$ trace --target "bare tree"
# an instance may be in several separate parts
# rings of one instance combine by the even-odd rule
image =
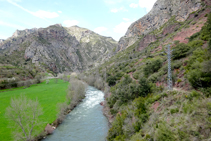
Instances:
[[[57,85],[58,82],[58,78],[55,78],[54,81]]]
[[[59,103],[58,106],[59,111],[58,116],[57,114],[58,120],[56,120],[60,123],[65,119],[65,115],[77,105],[85,96],[86,87],[87,87],[86,83],[83,82],[74,78],[75,77],[70,77],[70,82],[69,80],[70,86],[69,84],[66,97],[66,101],[63,103]]]
[[[46,84],[49,84],[49,79],[47,79],[46,82]]]
[[[39,104],[38,100],[34,101],[21,96],[20,98],[15,99],[11,99],[11,104],[6,110],[6,115],[5,115],[10,121],[11,125],[14,129],[14,136],[15,140],[20,140],[29,141],[33,139],[34,131],[33,131],[35,127],[37,127],[40,123],[38,122],[38,118],[42,113],[42,109]]]

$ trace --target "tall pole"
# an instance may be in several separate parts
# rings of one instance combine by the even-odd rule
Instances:
[[[171,55],[172,51],[170,47],[170,45],[167,46],[167,50],[168,64],[168,90],[173,90],[172,81],[171,67],[171,63],[172,53]]]

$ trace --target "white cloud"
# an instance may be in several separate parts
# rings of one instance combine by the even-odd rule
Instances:
[[[32,14],[34,16],[38,17],[42,19],[51,18],[55,18],[59,16],[56,12],[51,12],[40,10],[36,12],[33,12],[27,9],[26,9],[18,4],[11,0],[7,0],[7,1],[17,7],[18,7],[23,10],[27,12],[28,13]]]
[[[64,26],[68,27],[76,25],[79,23],[77,20],[66,20],[64,21],[63,22]]]
[[[34,12],[35,17],[36,16],[42,18],[49,18],[49,19],[58,17],[59,15],[55,12],[51,12],[40,10],[36,12]]]
[[[129,21],[131,20],[127,18],[123,18],[124,21]]]
[[[138,6],[138,4],[132,3],[129,5],[131,8],[137,8]]]
[[[143,8],[147,8],[146,9],[148,13],[152,8],[154,4],[157,0],[139,0],[139,6]]]
[[[121,22],[119,25],[115,26],[114,31],[114,32],[118,33],[125,34],[128,28],[132,23],[133,22]]]
[[[58,11],[58,13],[62,13],[62,11]]]
[[[25,29],[25,27],[18,25],[6,22],[0,21],[0,25],[10,27],[12,28],[21,30]]]
[[[121,11],[126,12],[128,12],[128,10],[123,7],[119,7],[121,8],[115,8],[111,9],[112,14],[113,13],[116,13]]]
[[[95,32],[99,34],[101,34],[103,32],[109,30],[105,27],[98,27],[94,29],[94,33]]]

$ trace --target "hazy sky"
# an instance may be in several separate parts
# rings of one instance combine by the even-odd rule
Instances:
[[[95,31],[101,35],[114,37],[113,38],[118,41],[120,37],[124,35],[131,23],[137,20],[147,14],[153,6],[156,0],[0,0],[0,39],[5,39],[11,36],[17,29],[19,30],[44,27],[55,24],[59,23],[65,26],[69,27],[75,25],[89,29]]]

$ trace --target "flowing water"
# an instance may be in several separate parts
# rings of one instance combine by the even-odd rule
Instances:
[[[102,109],[103,108],[99,103],[103,101],[104,99],[104,93],[94,88],[89,86],[86,92],[86,98],[72,111],[67,116],[63,123],[59,125],[59,126],[54,132],[52,135],[46,136],[48,137],[42,141],[105,141],[107,135],[108,129],[108,122],[106,118],[103,114]]]

